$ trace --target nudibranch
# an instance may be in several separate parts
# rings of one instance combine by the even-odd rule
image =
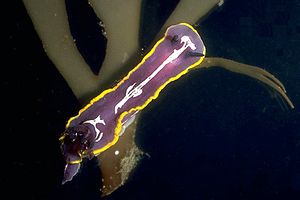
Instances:
[[[91,100],[89,104],[82,108],[76,116],[70,118],[66,125],[66,129],[60,138],[62,152],[64,156],[66,163],[63,183],[72,180],[73,176],[77,174],[83,158],[87,157],[90,158],[99,154],[115,144],[124,130],[133,120],[136,114],[147,106],[150,102],[158,97],[160,92],[170,83],[178,79],[192,68],[199,65],[203,61],[206,50],[202,40],[196,30],[190,25],[186,23],[182,23],[168,27],[164,36],[160,39],[136,67],[135,67],[117,84],[113,88],[107,89]]]

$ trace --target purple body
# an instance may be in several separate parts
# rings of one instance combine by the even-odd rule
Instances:
[[[74,167],[74,165],[79,165],[83,156],[93,156],[100,153],[115,143],[118,139],[118,135],[121,130],[120,125],[124,124],[128,120],[137,112],[145,107],[151,100],[156,98],[161,90],[170,82],[177,79],[182,75],[187,72],[187,69],[200,64],[205,53],[205,47],[198,33],[188,24],[182,23],[168,28],[164,36],[145,57],[140,64],[131,71],[118,85],[104,93],[99,95],[102,98],[96,97],[92,104],[83,109],[78,116],[70,119],[66,130],[62,138],[62,149],[67,163],[65,171],[65,181],[71,180],[76,173],[79,167]]]

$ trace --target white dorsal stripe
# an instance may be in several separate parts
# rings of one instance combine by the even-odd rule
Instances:
[[[103,132],[100,132],[100,131],[97,127],[96,125],[99,123],[105,125],[106,125],[105,121],[102,119],[101,118],[99,114],[95,119],[92,120],[88,120],[82,123],[87,123],[92,125],[94,128],[96,133],[95,138],[95,142],[96,142],[100,141],[103,136]]]
[[[189,47],[193,50],[197,49],[196,48],[195,44],[193,43],[192,42],[188,36],[182,36],[181,39],[181,43],[184,43],[182,47],[179,49],[174,49],[173,53],[150,75],[143,81],[138,85],[135,87],[134,87],[136,83],[135,83],[127,88],[126,93],[124,97],[115,107],[115,114],[117,113],[118,109],[122,107],[130,98],[136,97],[142,94],[142,88],[160,72],[166,65],[176,59]]]

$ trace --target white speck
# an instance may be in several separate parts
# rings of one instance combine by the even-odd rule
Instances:
[[[224,4],[224,0],[220,0],[218,4],[219,7],[223,5]]]
[[[120,152],[117,150],[115,151],[115,155],[119,155]]]
[[[105,28],[105,24],[101,21],[100,20],[98,24],[102,27]]]
[[[123,55],[123,58],[121,62],[124,64],[128,59],[129,57],[128,53],[125,52]]]

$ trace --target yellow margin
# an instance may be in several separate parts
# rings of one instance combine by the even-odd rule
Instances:
[[[106,150],[113,145],[118,141],[119,135],[118,135],[122,128],[122,119],[129,113],[134,111],[141,110],[147,106],[150,102],[158,97],[161,90],[165,88],[169,83],[178,79],[183,75],[187,73],[189,69],[190,69],[198,65],[203,61],[204,57],[203,55],[196,63],[195,63],[180,73],[176,76],[171,78],[158,88],[154,95],[149,98],[143,105],[132,108],[128,111],[122,112],[117,122],[117,125],[115,129],[114,137],[113,141],[112,141],[103,147],[99,149],[94,150],[93,153],[95,155],[99,154],[104,151]],[[89,104],[82,108],[76,116],[70,118],[66,124],[66,128],[69,126],[72,121],[80,116],[82,112],[83,112],[107,94],[116,90],[122,83],[129,78],[131,74],[139,68],[155,51],[155,50],[160,43],[165,39],[166,35],[164,35],[164,37],[159,40],[154,46],[148,54],[143,58],[141,62],[128,73],[127,76],[122,79],[117,85],[112,88],[108,89],[104,91],[99,95],[92,99]],[[191,29],[200,37],[197,31],[190,25],[186,23],[180,23],[181,25],[185,25]],[[205,46],[204,47],[203,54],[205,55],[206,51]],[[81,161],[77,160],[79,161],[75,161],[71,162],[78,163],[82,161],[80,160]]]

